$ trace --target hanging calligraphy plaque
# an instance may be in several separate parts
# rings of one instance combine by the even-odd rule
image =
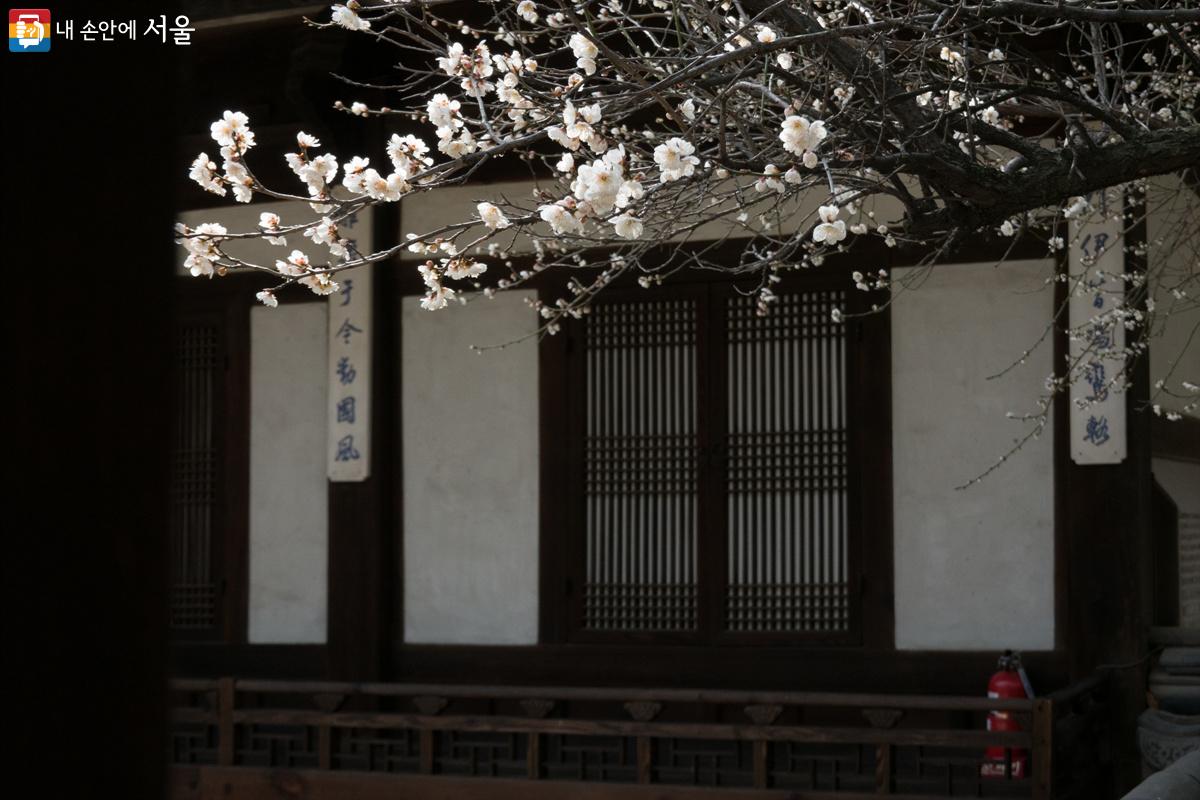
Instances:
[[[1069,251],[1069,316],[1072,333],[1069,352],[1073,380],[1070,388],[1071,410],[1070,429],[1072,460],[1082,465],[1121,463],[1126,457],[1126,403],[1124,365],[1125,327],[1116,310],[1123,307],[1125,296],[1125,272],[1122,200],[1120,190],[1109,190],[1088,197],[1092,212],[1071,221]]]

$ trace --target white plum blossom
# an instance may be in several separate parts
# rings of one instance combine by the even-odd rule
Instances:
[[[1076,196],[1071,198],[1068,206],[1063,211],[1064,218],[1071,219],[1078,218],[1082,216],[1090,210],[1090,205],[1086,197],[1080,196]]]
[[[396,171],[406,179],[416,176],[423,167],[432,165],[433,161],[426,155],[430,150],[423,140],[410,134],[402,137],[394,133],[388,141],[386,151]]]
[[[637,239],[642,235],[643,229],[643,222],[637,218],[627,213],[623,213],[612,219],[611,222],[617,235],[625,239]]]
[[[806,151],[815,151],[822,140],[828,135],[824,122],[820,120],[811,121],[805,117],[797,115],[791,115],[784,119],[779,137],[785,150],[797,156],[803,156]]]
[[[453,258],[444,262],[444,272],[447,277],[457,280],[462,280],[475,278],[485,273],[487,268],[485,264],[469,258]]]
[[[576,199],[590,204],[597,214],[604,215],[610,212],[616,204],[618,196],[624,182],[622,166],[619,161],[605,157],[578,167],[576,177],[571,186],[572,192]]]
[[[278,272],[283,275],[289,277],[301,277],[309,272],[310,264],[308,256],[301,251],[297,250],[293,250],[286,260],[276,260],[275,267]]]
[[[695,102],[692,98],[688,98],[678,106],[679,111],[685,120],[691,122],[695,120],[696,114]]]
[[[320,145],[320,141],[315,137],[302,131],[297,133],[297,144],[299,148],[304,149],[311,147],[316,147]]]
[[[211,136],[217,144],[223,147],[235,148],[243,152],[252,148],[255,144],[254,133],[248,128],[248,117],[245,113],[226,110],[221,119],[211,124],[210,129]]]
[[[458,100],[452,100],[444,93],[436,93],[427,103],[426,110],[430,123],[437,128],[451,128],[462,123],[456,119],[461,105]]]
[[[598,49],[595,43],[582,33],[575,33],[570,37],[569,44],[576,59],[576,66],[588,75],[592,75],[596,72],[597,68],[595,59],[598,54]]]
[[[441,282],[440,275],[431,261],[418,266],[418,270],[429,292],[421,299],[420,304],[423,309],[433,311],[445,308],[449,300],[454,299],[456,293],[452,288],[444,286]]]
[[[421,299],[420,304],[423,309],[433,311],[443,309],[448,305],[448,301],[455,298],[455,291],[449,287],[439,286],[435,289],[431,289],[430,292]]]
[[[366,104],[357,101],[352,103],[350,109],[352,114],[365,117],[368,115],[368,108]]]
[[[233,191],[235,199],[239,202],[247,203],[252,199],[254,182],[248,171],[242,163],[238,161],[226,160],[223,165],[225,182],[229,184]]]
[[[777,35],[773,29],[765,25],[759,25],[757,31],[756,37],[759,43],[772,43],[776,41]]]
[[[550,225],[555,234],[576,233],[580,232],[581,226],[578,219],[561,202],[542,206],[538,209],[540,218]]]
[[[266,234],[272,234],[279,231],[281,221],[278,215],[272,212],[260,212],[259,229]],[[286,245],[286,237],[277,235],[267,235],[263,237],[267,243],[277,246],[281,246]]]
[[[492,230],[496,230],[509,227],[511,223],[500,208],[489,202],[482,202],[477,205],[477,210],[481,219],[488,228]]]
[[[223,196],[227,191],[215,174],[217,167],[205,153],[200,153],[192,163],[188,176],[207,191]]]
[[[945,61],[955,66],[961,66],[965,63],[962,54],[954,50],[947,46],[943,46],[940,51],[940,56],[941,60]]]
[[[617,208],[625,208],[635,201],[641,199],[644,195],[644,189],[641,182],[636,179],[627,179],[622,182],[620,190],[618,192],[615,204]]]
[[[344,175],[342,185],[350,191],[360,194],[366,194],[365,173],[369,165],[369,159],[355,156],[343,166]]]
[[[371,198],[385,202],[394,202],[399,200],[403,194],[407,193],[411,188],[401,173],[393,173],[385,177],[373,168],[368,168],[363,171],[362,180],[366,192]]]
[[[370,22],[359,16],[355,10],[345,5],[332,5],[332,21],[337,24],[349,30],[356,31],[370,30]]]
[[[573,155],[569,152],[565,152],[555,166],[556,170],[560,172],[569,173],[573,172],[575,167]]]
[[[678,137],[672,137],[664,143],[657,146],[654,151],[654,161],[659,166],[662,182],[669,182],[693,175],[696,167],[700,162],[699,158],[693,155],[695,148],[691,143]]]
[[[315,294],[323,296],[331,294],[339,290],[339,284],[332,280],[327,273],[323,272],[307,275],[299,279],[299,283],[306,286]]]
[[[447,46],[447,56],[437,58],[438,66],[447,75],[452,77],[460,74],[464,57],[464,48],[462,44],[458,42],[454,42]]]
[[[456,138],[451,128],[439,128],[437,132],[439,137],[438,150],[451,158],[459,158],[474,152],[478,149],[478,143],[469,129],[463,127]]]
[[[205,276],[212,278],[215,272],[215,263],[221,256],[218,246],[219,239],[227,234],[227,229],[219,223],[202,223],[193,230],[181,225],[178,229],[182,237],[179,241],[189,254],[183,263],[193,277]]]
[[[538,19],[537,6],[530,0],[522,0],[517,4],[516,13],[529,23],[536,23]]]
[[[320,244],[327,245],[331,254],[335,257],[344,258],[348,256],[348,252],[346,248],[346,241],[340,237],[336,223],[330,217],[323,217],[321,221],[305,230],[303,235],[312,240],[314,244]]]
[[[595,127],[601,120],[601,110],[598,103],[578,108],[569,100],[565,105],[562,113],[563,125],[551,125],[546,128],[546,133],[551,140],[572,151],[577,151],[582,143],[586,143],[594,152],[601,153],[607,149],[607,145],[603,137],[598,134]]]
[[[768,164],[764,169],[764,175],[757,180],[755,186],[755,190],[759,192],[764,192],[770,190],[774,190],[779,193],[783,193],[786,187],[783,181],[779,179],[780,172],[779,168],[773,164]]]
[[[812,235],[813,241],[820,244],[833,245],[846,238],[846,223],[838,218],[840,210],[837,205],[824,205],[819,207],[818,212],[821,222],[814,229]]]
[[[256,294],[256,298],[265,306],[272,308],[278,307],[278,301],[274,293],[270,289],[260,291]]]

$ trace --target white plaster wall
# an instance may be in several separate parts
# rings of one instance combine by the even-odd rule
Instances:
[[[538,318],[523,300],[532,293],[513,292],[436,312],[423,311],[414,297],[401,300],[404,518],[403,522],[405,642],[451,644],[534,644],[538,639],[538,364],[536,344],[533,340],[476,355],[468,346],[503,343],[535,331]]]
[[[327,587],[327,482],[325,477],[327,304],[316,302],[252,308],[250,322],[251,347],[249,591],[248,635],[250,643],[324,643],[326,639]]]
[[[1155,478],[1176,504],[1178,515],[1178,554],[1180,625],[1184,627],[1200,627],[1200,462],[1152,458],[1152,468]]]
[[[1160,458],[1152,458],[1152,470],[1156,479],[1173,499],[1181,512],[1200,515],[1200,462]]]
[[[1054,644],[1054,548],[1052,431],[1049,427],[981,483],[960,491],[954,488],[979,475],[1008,450],[1025,429],[1004,414],[1030,411],[1043,390],[1043,379],[1051,372],[1052,356],[1048,341],[1005,378],[986,379],[1011,363],[1038,339],[1052,314],[1052,293],[1041,284],[1052,271],[1050,262],[935,266],[918,291],[905,292],[892,311],[895,607],[896,644],[899,649],[1051,649]],[[898,282],[915,274],[908,270],[897,270]]]

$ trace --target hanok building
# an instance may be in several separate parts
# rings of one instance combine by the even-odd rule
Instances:
[[[172,470],[173,786],[175,797],[357,796],[646,797],[756,796],[762,790],[930,796],[1107,797],[1138,773],[1134,718],[1144,709],[1152,626],[1200,626],[1200,420],[1165,423],[1146,407],[1149,388],[1181,352],[1189,374],[1200,374],[1200,351],[1183,320],[1157,340],[1107,429],[1124,456],[1101,464],[1078,463],[1072,403],[1060,396],[1045,431],[968,489],[1026,430],[1005,414],[1029,409],[1070,344],[1058,332],[1034,349],[1066,295],[1050,278],[1070,259],[1031,251],[995,266],[995,252],[983,245],[876,315],[834,324],[829,311],[872,302],[847,277],[862,266],[903,275],[911,255],[864,251],[788,278],[774,313],[762,318],[734,282],[691,276],[652,291],[614,286],[582,322],[540,340],[529,298],[558,296],[557,276],[439,313],[420,309],[417,271],[407,256],[346,277],[344,292],[322,299],[296,289],[273,310],[254,304],[255,277],[178,278],[177,398]],[[179,165],[206,147],[207,122],[228,106],[249,112],[264,160],[283,152],[302,126],[338,153],[360,152],[385,139],[384,128],[316,107],[311,99],[346,96],[327,74],[377,68],[380,55],[297,25],[294,12],[199,22]],[[503,171],[476,185],[417,196],[356,220],[351,232],[366,248],[468,213],[483,196],[529,188]],[[303,220],[313,212],[279,203],[214,207],[193,185],[179,190],[179,219],[253,230],[262,209]],[[1003,650],[1020,650],[1035,698],[988,701],[988,681]],[[257,79],[233,78],[237,54],[252,46]],[[989,710],[1016,723],[985,730]],[[1144,236],[1168,222],[1151,214]]]

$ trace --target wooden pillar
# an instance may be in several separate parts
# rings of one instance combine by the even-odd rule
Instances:
[[[393,635],[393,620],[398,618],[396,543],[398,495],[396,481],[399,356],[394,291],[395,263],[390,261],[372,265],[374,287],[371,410],[371,474],[364,482],[329,483],[328,626],[327,677],[339,680],[378,680],[386,677]],[[384,206],[373,215],[373,247],[396,237],[399,223],[397,209]]]
[[[1127,458],[1120,464],[1080,466],[1071,460],[1069,392],[1058,395],[1055,406],[1055,459],[1058,597],[1058,643],[1067,652],[1071,681],[1083,680],[1104,664],[1137,664],[1146,651],[1151,603],[1152,570],[1151,501],[1149,379],[1148,359],[1144,354],[1130,372],[1126,406]],[[1144,707],[1145,665],[1115,671],[1110,685],[1111,743],[1115,772],[1110,781],[1116,798],[1140,781],[1140,763],[1135,734],[1136,717]],[[1056,341],[1056,364],[1064,364],[1068,341],[1060,326]],[[1126,251],[1126,271],[1143,270],[1145,257]],[[1145,236],[1142,223],[1126,239],[1130,248]],[[1056,298],[1066,299],[1065,285],[1060,283]],[[1136,331],[1126,331],[1128,342],[1140,334]]]

